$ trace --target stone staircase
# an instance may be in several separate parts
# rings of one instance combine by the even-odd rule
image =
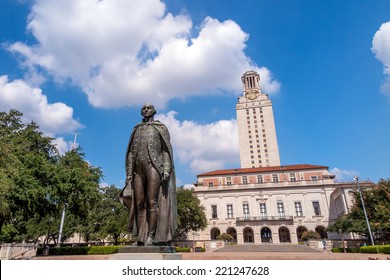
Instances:
[[[269,245],[265,244],[261,245],[246,244],[242,245],[226,245],[222,248],[216,250],[213,252],[304,252],[317,253],[321,253],[321,251],[310,247],[306,245],[279,244],[275,244]]]

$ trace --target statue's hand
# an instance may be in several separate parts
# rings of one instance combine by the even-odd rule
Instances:
[[[169,173],[165,171],[162,173],[162,181],[165,182],[167,181],[169,177]]]

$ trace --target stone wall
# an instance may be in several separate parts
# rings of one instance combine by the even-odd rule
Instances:
[[[22,259],[30,259],[36,256],[37,251],[37,247],[36,245],[32,243],[22,244],[11,244],[7,243],[9,244],[3,244],[1,245],[0,254],[0,258],[1,260]]]

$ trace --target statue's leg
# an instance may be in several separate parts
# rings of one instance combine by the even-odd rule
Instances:
[[[145,190],[143,181],[141,176],[135,173],[133,186],[134,190],[134,196],[136,215],[135,213],[136,220],[138,239],[138,244],[141,245],[147,241],[141,236],[143,236],[142,232],[143,228],[144,228],[146,211],[145,206]]]
[[[148,230],[148,239],[145,245],[152,245],[156,232],[158,220],[158,200],[161,182],[160,176],[158,172],[155,168],[150,168],[147,179],[147,204],[148,214],[147,218],[149,227]]]

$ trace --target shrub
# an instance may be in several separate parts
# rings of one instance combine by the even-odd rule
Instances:
[[[175,247],[176,252],[180,253],[181,252],[190,252],[190,248]]]
[[[321,237],[319,233],[315,231],[311,230],[310,231],[306,231],[302,233],[301,239],[304,241],[308,241],[310,239],[321,239]]]
[[[113,254],[118,253],[118,251],[121,246],[90,246],[88,252],[89,255],[96,254]]]
[[[364,246],[360,247],[360,252],[363,253],[370,253],[374,254],[380,252],[378,253],[386,254],[390,254],[390,245],[377,245],[373,246]]]
[[[230,234],[226,233],[223,233],[217,236],[217,238],[218,240],[231,241],[234,239]]]
[[[84,255],[105,254],[111,254],[118,253],[118,248],[119,250],[120,246],[94,246],[86,247],[88,246],[84,246],[80,247],[50,247],[49,251],[49,255]],[[39,248],[37,251],[37,255],[41,255],[43,252],[43,248]]]
[[[348,253],[358,253],[360,252],[359,248],[345,248],[345,252]],[[331,251],[335,253],[344,253],[344,248],[332,248]]]

